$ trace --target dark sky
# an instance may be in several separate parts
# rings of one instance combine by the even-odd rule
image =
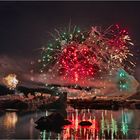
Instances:
[[[0,2],[0,54],[9,54],[18,55],[22,56],[29,55],[35,50],[45,43],[45,39],[48,40],[48,32],[54,32],[54,28],[56,28],[68,26],[70,19],[73,25],[79,25],[82,29],[93,25],[97,25],[101,26],[106,27],[112,24],[118,23],[123,26],[127,28],[134,41],[138,46],[140,43],[140,2]]]
[[[88,28],[93,25],[99,25],[97,26],[107,27],[113,24],[117,23],[123,26],[129,31],[130,35],[134,42],[136,47],[135,52],[137,52],[137,49],[140,48],[140,2],[0,2],[0,56],[5,56],[9,58],[19,58],[15,61],[19,61],[24,58],[26,59],[36,57],[39,53],[37,49],[41,47],[49,38],[48,32],[54,32],[54,28],[60,28],[67,27],[71,18],[72,25],[78,25],[82,28]],[[138,57],[140,55],[137,53]],[[9,62],[4,62],[7,63]]]

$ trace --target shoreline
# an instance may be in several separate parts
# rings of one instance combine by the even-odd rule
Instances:
[[[46,96],[38,96],[30,95],[30,96],[25,98],[25,97],[18,95],[11,95],[1,96],[0,99],[0,111],[10,109],[17,109],[18,111],[27,110],[31,111],[34,110],[41,109],[39,110],[50,109],[65,109],[66,107],[68,105],[69,105],[75,109],[97,109],[114,110],[118,110],[122,108],[133,109],[140,109],[140,100],[134,99],[115,97],[109,97],[111,98],[94,96],[92,97],[83,99],[81,98],[71,99],[73,98],[68,98],[67,101],[64,99],[60,100],[60,96],[59,98],[56,96],[52,96],[48,94],[44,95]],[[66,104],[66,106],[64,105]]]
[[[118,110],[123,108],[132,109],[140,109],[140,100],[133,99],[131,100],[127,100],[123,99],[119,100],[116,100],[112,98],[113,99],[103,99],[100,98],[96,99],[73,99],[75,100],[71,99],[69,102],[69,103],[73,108],[78,109],[96,109],[100,110],[98,109],[113,110]]]

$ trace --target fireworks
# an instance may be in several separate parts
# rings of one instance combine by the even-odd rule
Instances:
[[[127,63],[131,64],[131,66],[126,69],[130,71],[132,64],[134,67],[134,63],[130,61],[129,57],[132,57],[133,55],[130,50],[129,47],[133,45],[127,31],[123,29],[122,29],[117,25],[113,26],[111,26],[105,30],[101,30],[100,28],[96,27],[92,27],[90,31],[82,32],[79,28],[75,27],[71,32],[70,28],[67,32],[60,33],[57,29],[56,31],[58,35],[58,37],[52,42],[54,43],[50,43],[42,48],[42,58],[37,62],[42,63],[43,66],[40,71],[43,72],[51,72],[53,77],[62,75],[64,79],[68,78],[71,78],[72,80],[77,81],[83,79],[88,79],[96,77],[94,76],[99,76],[103,74],[107,74],[120,68],[124,69],[126,64]]]
[[[117,75],[117,77],[116,77],[119,87],[120,91],[127,90],[127,91],[131,89],[131,84],[132,86],[131,81],[131,79],[127,72],[123,71],[125,70],[119,69]]]
[[[3,77],[3,82],[8,88],[13,90],[14,89],[15,89],[19,81],[17,79],[15,74],[9,74],[9,75],[4,78]]]

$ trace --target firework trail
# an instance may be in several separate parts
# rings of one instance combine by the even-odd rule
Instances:
[[[52,77],[61,76],[65,79],[67,78],[71,78],[72,80],[77,81],[83,79],[88,79],[96,77],[99,77],[100,75],[107,74],[120,68],[124,69],[126,64],[127,63],[125,62],[130,63],[130,67],[129,67],[125,70],[130,70],[132,66],[136,65],[129,59],[129,58],[133,56],[129,48],[133,45],[127,31],[121,28],[117,25],[112,25],[114,26],[111,26],[105,30],[101,30],[100,28],[96,27],[92,27],[91,30],[85,32],[85,31],[82,32],[79,28],[75,26],[72,31],[69,27],[68,31],[64,32],[59,32],[56,28],[55,30],[57,34],[58,37],[54,39],[53,43],[48,43],[46,46],[42,47],[42,53],[41,51],[42,58],[38,62],[42,64],[42,68],[40,70],[43,74],[43,72],[47,73],[52,73]]]

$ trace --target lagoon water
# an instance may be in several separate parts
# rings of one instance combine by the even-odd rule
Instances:
[[[64,140],[69,139],[73,140],[73,139],[77,140],[100,139],[140,139],[140,111],[138,110],[133,110],[123,109],[118,111],[104,110],[98,110],[84,109],[80,110],[76,109],[70,109],[66,111],[63,111],[64,116],[73,123],[72,124],[72,125],[65,126],[61,132],[60,133],[50,132],[45,131],[47,130],[40,131],[34,127],[36,126],[34,122],[36,121],[42,116],[48,115],[52,113],[52,111],[48,111],[24,112],[12,112],[10,111],[0,114],[0,139],[48,139],[56,139],[60,140],[60,139]],[[90,127],[82,127],[77,124],[83,120],[87,120],[93,123]]]

